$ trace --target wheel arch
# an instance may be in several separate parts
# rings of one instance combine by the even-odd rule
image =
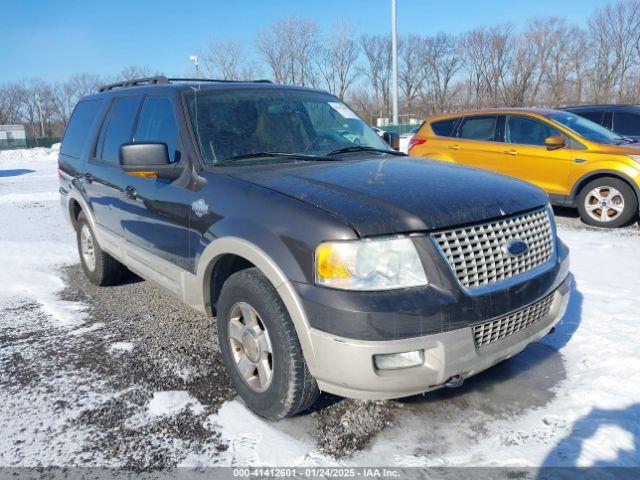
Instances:
[[[280,296],[290,316],[299,339],[309,369],[313,374],[315,363],[315,355],[313,351],[310,334],[310,326],[300,298],[294,288],[291,282],[279,266],[266,252],[256,245],[244,239],[236,237],[223,237],[215,240],[209,244],[200,257],[196,274],[196,288],[200,289],[203,306],[203,310],[210,315],[215,315],[215,308],[214,304],[218,297],[223,283],[221,280],[244,268],[255,267],[268,279]]]
[[[615,170],[597,170],[586,174],[579,178],[575,183],[571,191],[570,200],[573,206],[576,206],[576,199],[582,188],[590,182],[599,178],[608,177],[616,178],[624,182],[630,186],[640,203],[640,189],[630,177],[625,174]]]

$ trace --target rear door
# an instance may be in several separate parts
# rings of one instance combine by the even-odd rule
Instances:
[[[502,151],[502,145],[496,142],[498,129],[498,115],[475,115],[463,117],[458,125],[456,138],[447,139],[447,148],[452,159],[457,163],[490,170],[495,170],[500,152]]]
[[[195,267],[190,250],[189,237],[189,225],[193,192],[173,181],[125,175],[125,200],[128,204],[127,212],[123,222],[125,237],[132,245],[153,256],[167,261],[189,271],[194,271]],[[186,161],[179,125],[176,104],[170,95],[154,95],[145,98],[133,136],[133,142],[162,142],[167,144],[171,160],[177,163]],[[166,281],[173,281],[171,272],[164,272],[161,263],[146,257],[138,257],[133,260],[143,263],[139,267],[152,269],[168,277]],[[164,284],[172,290],[176,285]],[[163,282],[155,276],[156,280]]]
[[[505,116],[504,135],[504,141],[497,171],[536,184],[550,194],[566,195],[568,188],[567,184],[572,163],[576,155],[576,151],[569,148],[574,142],[555,127],[541,120],[531,116],[515,114]],[[551,136],[563,136],[567,143],[567,147],[556,149],[550,149],[545,146],[545,139]]]
[[[142,95],[130,95],[113,99],[103,118],[100,132],[91,152],[86,177],[86,188],[89,195],[89,202],[94,212],[98,225],[112,236],[103,236],[105,243],[111,239],[115,242],[124,235],[122,224],[128,206],[125,198],[124,189],[126,185],[127,179],[119,164],[119,147],[124,143],[130,142],[133,134],[133,130],[138,112],[142,99]],[[117,243],[110,248],[119,248]]]

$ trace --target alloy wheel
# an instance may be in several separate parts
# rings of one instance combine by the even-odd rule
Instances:
[[[620,217],[625,207],[624,197],[620,191],[612,187],[606,186],[599,186],[588,192],[584,200],[584,206],[587,213],[591,218],[599,222],[610,222]]]
[[[80,248],[84,263],[89,270],[93,272],[96,267],[96,256],[94,242],[92,233],[88,225],[86,223],[82,225],[80,233]]]
[[[229,315],[228,336],[234,361],[240,375],[247,385],[256,392],[263,392],[267,390],[272,380],[273,374],[273,362],[271,341],[267,330],[256,310],[246,302],[240,302],[231,307]]]

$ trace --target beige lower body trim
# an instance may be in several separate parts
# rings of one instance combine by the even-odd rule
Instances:
[[[545,336],[564,314],[568,305],[569,293],[556,292],[548,315],[534,324],[508,337],[478,349],[475,345],[470,327],[427,336],[393,341],[374,342],[345,339],[317,330],[311,330],[311,338],[316,356],[317,366],[314,374],[322,391],[350,398],[363,399],[387,399],[405,397],[441,388],[446,381],[452,377],[468,378],[520,352],[529,344]],[[424,349],[426,361],[420,366],[404,369],[380,371],[374,368],[373,355],[378,354],[407,352]]]

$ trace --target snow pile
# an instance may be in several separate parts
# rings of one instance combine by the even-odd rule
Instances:
[[[58,143],[49,148],[39,147],[28,149],[0,150],[0,168],[4,164],[9,164],[21,162],[57,162],[59,152],[60,144]]]
[[[149,414],[153,416],[170,416],[175,415],[186,408],[190,408],[191,412],[197,415],[202,413],[204,408],[198,400],[190,396],[187,391],[164,391],[162,392],[155,392],[151,400],[148,405]]]

